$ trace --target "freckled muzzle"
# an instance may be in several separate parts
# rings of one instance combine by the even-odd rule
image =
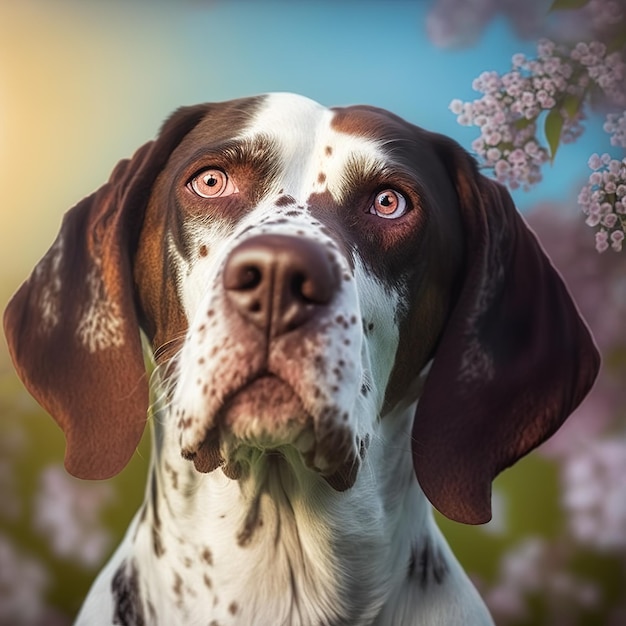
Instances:
[[[228,393],[214,417],[200,446],[184,455],[193,461],[197,471],[209,472],[219,467],[233,479],[239,478],[253,451],[275,454],[288,446],[298,451],[305,465],[320,474],[337,490],[347,489],[354,483],[359,466],[359,449],[345,412],[336,407],[320,389],[305,386],[304,392],[293,381],[312,364],[302,345],[321,332],[321,319],[327,319],[340,286],[340,267],[326,246],[308,238],[279,234],[261,234],[249,238],[235,247],[226,259],[222,279],[227,313],[239,318],[232,327],[254,329],[255,345],[244,345],[244,357],[263,351],[262,365]],[[275,366],[277,352],[283,355],[281,365]]]

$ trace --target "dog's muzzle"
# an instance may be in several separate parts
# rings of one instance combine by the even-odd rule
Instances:
[[[229,393],[199,449],[190,457],[198,471],[208,472],[221,466],[224,472],[233,478],[241,476],[241,462],[246,450],[261,450],[273,453],[290,446],[299,452],[306,466],[321,474],[336,489],[347,489],[354,481],[358,463],[358,453],[351,430],[334,418],[326,420],[323,426],[306,407],[311,405],[311,397],[305,402],[284,378],[285,374],[271,369],[270,352],[289,334],[302,341],[319,331],[321,320],[325,319],[340,285],[340,269],[334,257],[324,245],[310,239],[278,234],[262,234],[248,238],[233,249],[225,262],[223,273],[223,286],[228,313],[240,316],[242,322],[255,328],[261,337],[251,350],[265,350],[264,367],[242,385]],[[302,363],[294,359],[293,368],[302,367]]]

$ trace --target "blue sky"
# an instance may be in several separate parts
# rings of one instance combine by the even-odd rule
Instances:
[[[471,49],[445,50],[434,46],[426,35],[425,22],[431,2],[424,0],[271,0],[119,0],[23,0],[3,5],[0,23],[0,185],[5,195],[1,212],[0,247],[8,260],[0,266],[0,277],[11,276],[5,288],[9,293],[51,242],[64,211],[106,181],[115,163],[154,136],[169,113],[181,105],[222,100],[272,91],[293,91],[330,105],[370,104],[389,109],[413,123],[454,137],[468,149],[478,129],[461,127],[447,107],[452,99],[472,100],[478,96],[471,88],[472,80],[485,70],[508,71],[513,53],[533,54],[533,42],[520,41],[502,18],[493,22]],[[598,118],[576,144],[562,147],[553,166],[544,167],[544,181],[531,192],[513,193],[522,212],[542,201],[563,201],[577,214],[576,194],[589,175],[587,160],[591,153],[610,149]],[[33,155],[37,155],[34,179]]]
[[[200,67],[193,70],[210,82],[215,78],[219,99],[269,91],[296,91],[328,105],[366,103],[390,109],[415,124],[453,136],[467,148],[478,134],[477,129],[460,127],[447,107],[453,98],[470,100],[480,96],[471,89],[472,79],[485,70],[508,71],[512,54],[519,52],[533,55],[534,43],[518,40],[503,18],[493,21],[475,47],[458,50],[444,50],[433,45],[426,35],[425,20],[430,2],[417,0],[381,2],[284,2],[224,2],[190,8],[184,27],[188,37],[181,47],[181,52]],[[575,198],[575,186],[584,182],[589,173],[586,163],[591,152],[608,150],[608,139],[601,129],[601,120],[595,119],[586,124],[591,129],[575,144],[561,148],[554,166],[545,168],[543,183],[530,193],[519,191],[514,194],[518,206],[523,210],[542,200],[565,200]],[[204,86],[190,89],[190,99],[207,98]]]

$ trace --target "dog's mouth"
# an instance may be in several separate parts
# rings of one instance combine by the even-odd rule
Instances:
[[[341,424],[326,425],[323,433],[313,416],[306,408],[302,400],[289,384],[275,375],[265,374],[254,379],[229,395],[213,421],[213,425],[196,451],[183,455],[193,462],[197,472],[208,473],[220,468],[230,479],[239,480],[257,459],[281,456],[301,459],[301,465],[323,477],[329,485],[338,491],[344,491],[354,485],[360,464],[359,453],[350,429]]]

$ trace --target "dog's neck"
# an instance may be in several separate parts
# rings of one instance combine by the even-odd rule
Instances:
[[[200,475],[171,442],[176,440],[157,431],[173,421],[166,415],[155,415],[157,429],[152,471],[145,501],[132,531],[132,552],[143,565],[138,583],[144,612],[153,612],[168,623],[197,623],[209,616],[221,624],[373,624],[382,608],[412,574],[421,577],[432,575],[419,569],[437,566],[437,541],[429,535],[432,528],[430,507],[415,481],[408,439],[414,406],[384,418],[369,451],[367,455],[354,487],[339,494],[320,477],[280,457],[264,455],[245,477],[232,481],[219,469]],[[132,568],[127,558],[126,575],[132,575]],[[192,567],[196,575],[187,574]]]

